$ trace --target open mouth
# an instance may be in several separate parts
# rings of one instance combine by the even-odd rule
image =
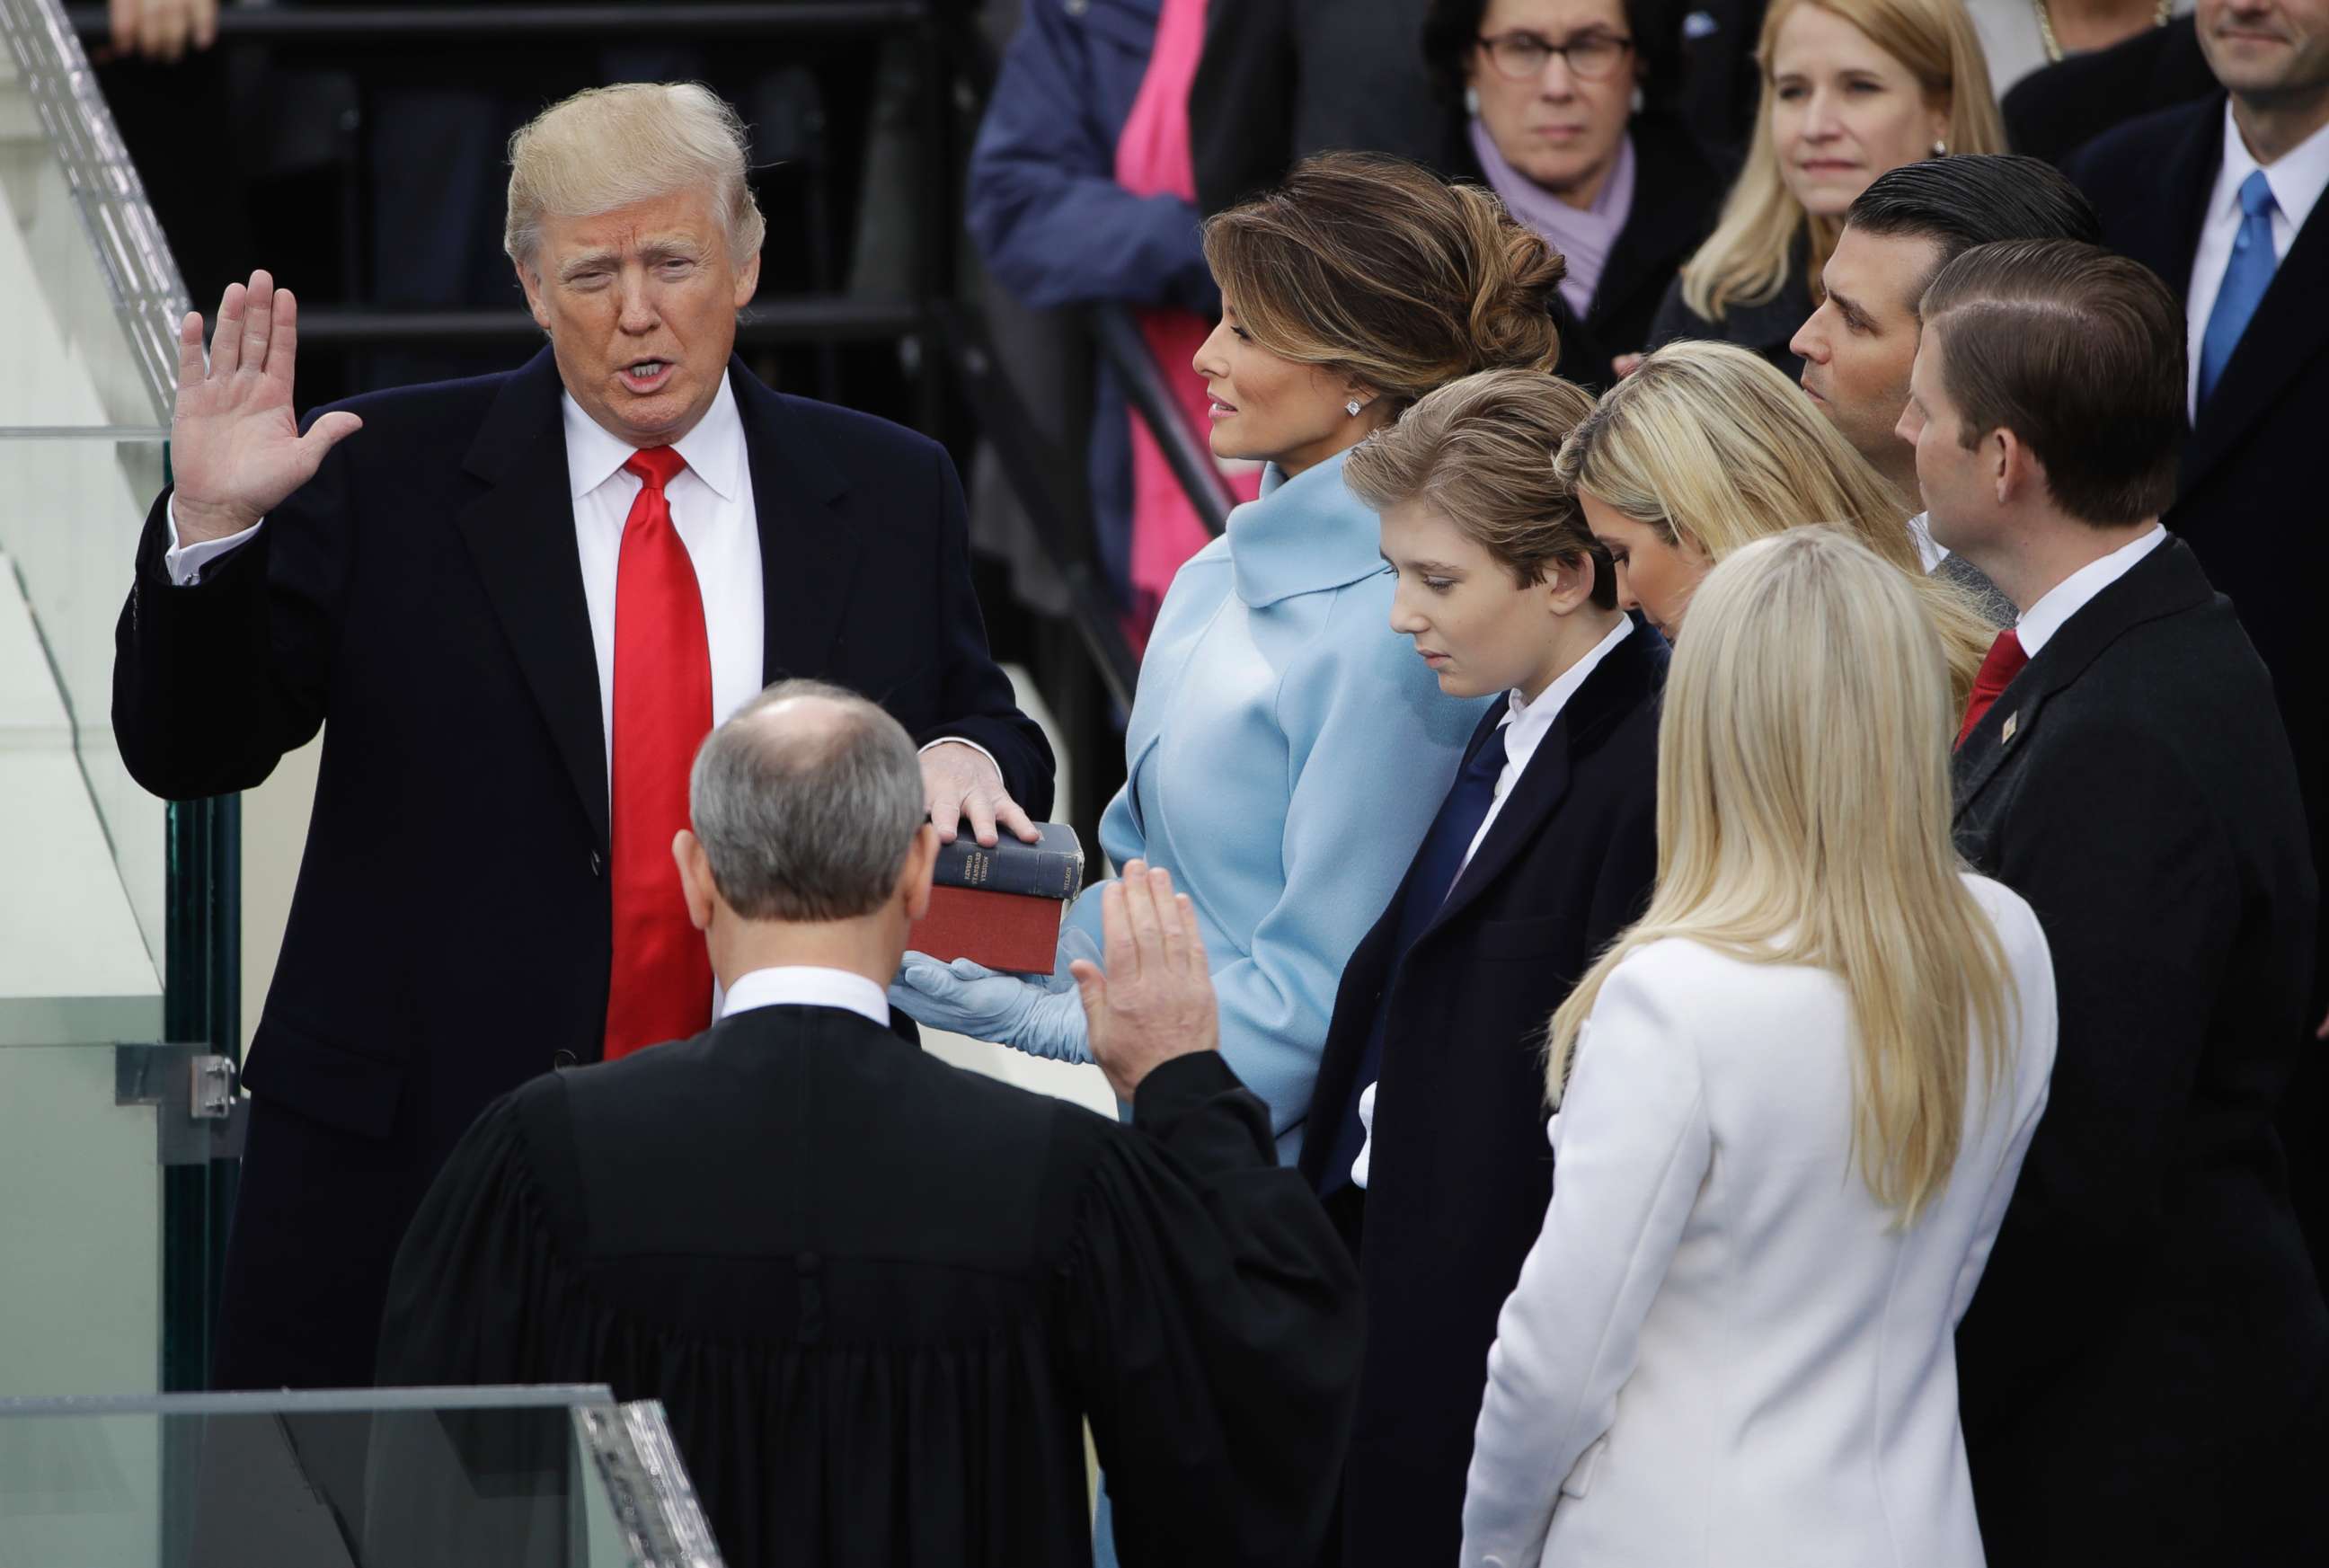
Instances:
[[[1215,420],[1222,420],[1235,416],[1239,411],[1235,405],[1228,403],[1217,398],[1210,399],[1209,417]]]
[[[656,358],[643,358],[624,367],[620,377],[632,390],[645,392],[655,390],[661,386],[674,367],[671,362]]]

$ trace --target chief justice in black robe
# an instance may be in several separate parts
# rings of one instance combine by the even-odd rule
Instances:
[[[775,687],[708,739],[695,766],[681,872],[726,993],[721,1018],[697,1038],[533,1081],[487,1109],[435,1183],[396,1260],[377,1369],[382,1385],[606,1382],[620,1399],[659,1398],[731,1568],[760,1564],[1069,1565],[1090,1561],[1084,1421],[1108,1475],[1124,1563],[1306,1563],[1323,1532],[1346,1438],[1361,1335],[1356,1278],[1301,1175],[1277,1167],[1267,1112],[1213,1052],[1214,1003],[1193,916],[1137,862],[1107,895],[1108,971],[1082,975],[1094,1053],[1134,1111],[1129,1127],[946,1065],[888,1032],[883,987],[927,900],[934,846],[910,741],[879,708],[833,688],[793,681]]]

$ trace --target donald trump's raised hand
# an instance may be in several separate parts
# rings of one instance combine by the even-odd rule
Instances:
[[[191,312],[181,324],[178,383],[172,429],[173,512],[182,546],[225,537],[249,528],[312,477],[330,448],[362,427],[358,417],[343,411],[325,414],[304,437],[298,432],[292,398],[297,342],[297,303],[289,291],[275,288],[269,272],[259,270],[246,285],[230,285],[223,297],[207,371],[203,362],[201,316]]]

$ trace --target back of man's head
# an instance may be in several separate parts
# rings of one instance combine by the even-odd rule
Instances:
[[[773,685],[713,732],[697,753],[690,780],[690,816],[717,892],[740,918],[751,921],[830,922],[872,915],[893,896],[926,807],[914,743],[893,717],[867,699],[825,682],[790,679]]]
[[[1914,301],[1948,263],[1975,247],[2012,241],[2071,241],[2091,245],[2099,240],[2099,220],[2089,200],[2052,165],[2033,157],[2001,154],[1955,156],[1911,162],[1879,176],[1853,202],[1846,214],[1846,228],[1874,237],[1930,240],[1938,249],[1932,273],[1921,279],[1905,279],[1907,298]]]
[[[2173,499],[2185,399],[2185,320],[2170,290],[2148,268],[2093,245],[2064,241],[2020,241],[1975,247],[1942,269],[1922,300],[1927,353],[1937,353],[1940,385],[1959,420],[1959,439],[1968,450],[1998,429],[2011,430],[2043,468],[2048,493],[2060,511],[2096,527],[2123,527],[2159,515]]]

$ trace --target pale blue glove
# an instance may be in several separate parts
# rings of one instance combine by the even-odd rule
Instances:
[[[921,1024],[981,1040],[1003,1044],[1037,1056],[1073,1062],[1089,1062],[1086,1017],[1078,989],[1065,972],[1065,959],[1053,976],[1031,978],[998,973],[965,958],[946,965],[921,953],[909,952],[888,994],[892,1005]]]

